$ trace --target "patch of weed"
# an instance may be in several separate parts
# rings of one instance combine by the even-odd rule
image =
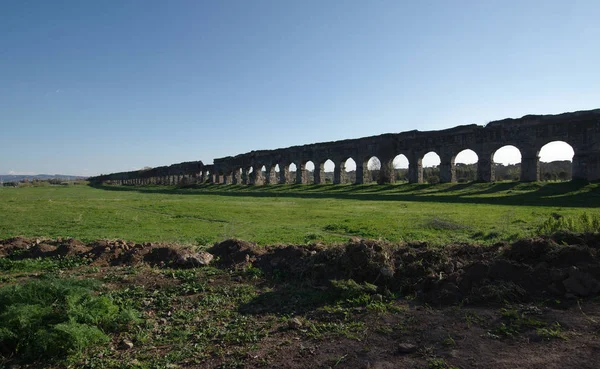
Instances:
[[[501,310],[503,323],[502,321],[491,333],[499,336],[512,337],[519,335],[528,329],[537,329],[546,327],[546,323],[530,316],[524,312],[520,312],[515,309],[503,308]]]
[[[537,335],[543,338],[548,340],[553,339],[557,339],[566,340],[567,338],[565,333],[561,325],[556,321],[552,326],[539,328],[536,331]]]
[[[99,282],[92,280],[45,278],[0,288],[0,344],[5,354],[24,361],[32,361],[44,358],[46,360],[60,360],[76,357],[89,348],[109,342],[109,338],[105,332],[122,330],[137,317],[136,312],[120,307],[108,297],[95,294],[99,287]]]

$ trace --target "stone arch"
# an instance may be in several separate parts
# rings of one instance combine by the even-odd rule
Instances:
[[[285,184],[289,183],[289,168],[288,163],[282,160],[280,160],[275,167],[279,169],[279,171],[277,176],[278,180],[278,184]]]
[[[254,171],[253,167],[251,165],[247,165],[243,167],[242,168],[242,173],[241,175],[242,183],[248,185],[252,183],[251,178],[253,174],[252,174]]]
[[[279,168],[277,163],[271,163],[264,166],[265,170],[264,179],[265,177],[265,183],[268,184],[277,184],[278,182],[278,172],[276,172],[275,168]]]
[[[424,181],[431,184],[440,183],[440,171],[441,157],[436,151],[430,151],[425,154],[419,159],[421,165],[420,166],[421,173],[419,177]]]
[[[363,179],[362,183],[369,184],[367,183],[377,182],[380,180],[381,160],[376,156],[370,156],[364,160],[363,165]]]
[[[298,169],[298,165],[294,162],[291,162],[287,167],[288,175],[287,179],[287,183],[292,183],[292,184],[296,182],[296,178]]]
[[[300,168],[298,172],[297,171],[296,183],[309,184],[314,183],[315,163],[311,160],[307,160],[309,161],[300,162]]]
[[[325,167],[324,165],[325,161],[319,158],[314,158],[314,159],[310,161],[314,164],[313,179],[314,183],[317,184],[324,184],[325,182]]]
[[[266,175],[267,175],[266,165],[260,165],[260,163],[258,167],[257,165],[257,169],[255,179],[255,184],[258,185],[263,185],[268,182],[267,179]]]
[[[500,180],[498,181],[508,180],[519,181],[522,176],[521,164],[522,158],[521,150],[513,145],[509,144],[500,147],[493,152],[492,157],[493,173],[492,180]]]
[[[232,178],[232,183],[235,184],[241,184],[242,182],[242,172],[243,172],[241,167],[236,167],[233,169]]]
[[[572,179],[573,159],[575,152],[573,146],[564,141],[551,141],[542,146],[538,152],[540,171],[540,180],[546,180],[544,181],[555,180],[565,181]]]
[[[336,168],[335,162],[331,159],[326,159],[323,163],[324,177],[321,183],[333,183],[334,181],[334,175]]]
[[[222,172],[222,184],[231,184],[233,181],[233,170],[229,169],[224,169]],[[184,178],[188,179],[187,175],[186,177],[185,175]]]
[[[409,161],[408,157],[404,154],[399,154],[394,157],[392,161],[392,165],[394,170],[394,175],[395,181],[399,181],[404,182],[408,181]]]
[[[467,182],[471,182],[477,180],[477,165],[479,158],[476,152],[470,149],[464,149],[459,152],[451,159],[452,171],[452,178],[451,182],[458,182],[462,183]]]
[[[351,157],[349,157],[344,160],[340,160],[339,170],[340,170],[338,183],[342,184],[347,183],[356,183],[356,174],[357,162]]]

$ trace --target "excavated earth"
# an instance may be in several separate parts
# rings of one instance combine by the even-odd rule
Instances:
[[[226,240],[207,248],[151,243],[136,243],[119,240],[99,240],[87,244],[74,239],[36,239],[14,238],[0,241],[0,257],[14,259],[57,257],[78,257],[86,259],[90,265],[102,267],[147,265],[174,268],[197,268],[210,265],[229,270],[243,270],[249,267],[258,268],[272,285],[302,281],[317,289],[328,290],[332,280],[351,280],[376,286],[378,296],[410,296],[406,303],[410,315],[410,331],[390,336],[373,335],[361,341],[339,339],[315,344],[299,338],[270,358],[267,367],[295,368],[312,367],[406,368],[427,367],[424,357],[435,355],[460,368],[561,368],[566,367],[595,368],[600,360],[600,261],[600,234],[556,234],[551,237],[529,239],[489,246],[458,244],[438,248],[422,243],[395,244],[354,238],[343,244],[327,245],[322,244],[261,246],[235,239]],[[545,341],[532,331],[515,340],[505,341],[498,339],[485,324],[473,330],[466,316],[493,316],[505,304],[512,304],[524,316],[532,312],[545,315],[549,322],[558,322],[569,332],[568,339]],[[266,352],[269,345],[279,347],[278,341],[284,338],[273,334],[262,342],[248,357],[258,357]],[[399,325],[399,318],[393,316],[379,316],[376,324]],[[265,367],[249,359],[242,367]],[[223,363],[208,362],[195,367],[214,367]],[[439,345],[448,337],[458,337],[448,345]],[[247,308],[253,314],[261,313],[260,307]],[[341,358],[337,363],[326,359],[337,355]],[[540,310],[540,301],[549,303]],[[457,313],[457,307],[468,309]]]
[[[202,251],[176,245],[128,242],[121,240],[99,240],[86,244],[75,239],[48,240],[15,238],[0,241],[0,257],[15,259],[50,257],[82,257],[97,266],[116,266],[145,264],[177,268],[190,268],[213,264],[229,268],[242,268],[249,264],[259,268],[268,275],[283,275],[292,280],[306,280],[318,285],[326,285],[331,279],[351,279],[359,283],[367,282],[388,290],[406,295],[416,294],[419,299],[430,304],[446,305],[460,302],[529,301],[552,297],[571,299],[594,296],[600,294],[600,234],[557,234],[550,238],[537,238],[518,241],[512,244],[500,243],[490,246],[466,244],[449,245],[442,248],[433,248],[424,243],[393,244],[379,241],[352,239],[345,244],[325,246],[320,244],[302,245],[283,245],[259,247],[252,243],[234,239],[226,240]]]

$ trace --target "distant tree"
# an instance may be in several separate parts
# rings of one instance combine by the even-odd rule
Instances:
[[[432,175],[432,176],[427,177],[427,182],[430,184],[436,184],[440,182],[440,180],[439,176]]]

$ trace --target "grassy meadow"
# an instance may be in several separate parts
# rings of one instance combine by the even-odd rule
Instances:
[[[113,239],[118,238],[139,242],[158,241],[203,245],[234,237],[262,244],[330,242],[344,241],[353,236],[397,242],[408,241],[423,241],[437,245],[459,242],[493,243],[499,241],[509,241],[538,234],[541,226],[551,218],[563,217],[600,216],[600,189],[598,184],[498,182],[483,183],[420,185],[405,184],[385,185],[279,185],[275,186],[201,185],[184,188],[157,186],[132,187],[118,186],[91,187],[80,185],[13,188],[0,188],[0,238],[19,236],[30,237],[72,237],[87,241],[103,238]]]
[[[453,275],[468,276],[482,255],[466,244],[462,253],[435,246],[459,242],[489,244],[550,232],[563,228],[578,231],[600,230],[599,184],[555,183],[477,183],[467,184],[410,185],[270,186],[201,185],[184,188],[151,186],[137,187],[104,186],[96,188],[84,185],[0,188],[0,239],[18,236],[64,239],[39,243],[17,239],[0,244],[0,347],[0,368],[170,369],[175,368],[339,368],[396,367],[401,368],[554,367],[596,368],[598,360],[596,349],[600,304],[596,294],[574,300],[563,295],[531,301],[509,276],[470,287],[458,303],[447,305],[422,299],[422,281],[434,275],[439,292],[463,293],[461,288],[447,289]],[[233,237],[264,244],[338,242],[354,236],[395,241],[425,241],[434,247],[405,247],[415,252],[383,260],[386,250],[366,247],[358,240],[353,248],[313,246],[329,257],[306,257],[305,271],[277,261],[283,256],[289,262],[300,260],[297,251],[277,255],[271,247],[271,258],[228,265],[217,253],[213,265],[187,269],[176,268],[164,251],[161,262],[135,262],[135,256],[145,249],[162,246],[125,244],[117,239],[139,242],[174,242],[191,246],[187,250],[206,250],[201,246]],[[539,270],[535,260],[523,267],[509,261],[512,254],[496,248],[489,270],[514,272]],[[591,248],[565,245],[562,258],[575,270],[598,259],[582,252]],[[395,259],[395,289],[388,289],[381,264]],[[114,239],[83,246],[65,236],[83,240]],[[330,279],[317,278],[319,271],[327,273],[338,270]],[[558,267],[545,272],[567,278]],[[368,270],[376,270],[380,274],[362,278]],[[447,275],[449,265],[462,271]],[[549,346],[561,356],[547,355]],[[112,262],[111,255],[130,262]],[[485,253],[495,247],[482,247]]]

